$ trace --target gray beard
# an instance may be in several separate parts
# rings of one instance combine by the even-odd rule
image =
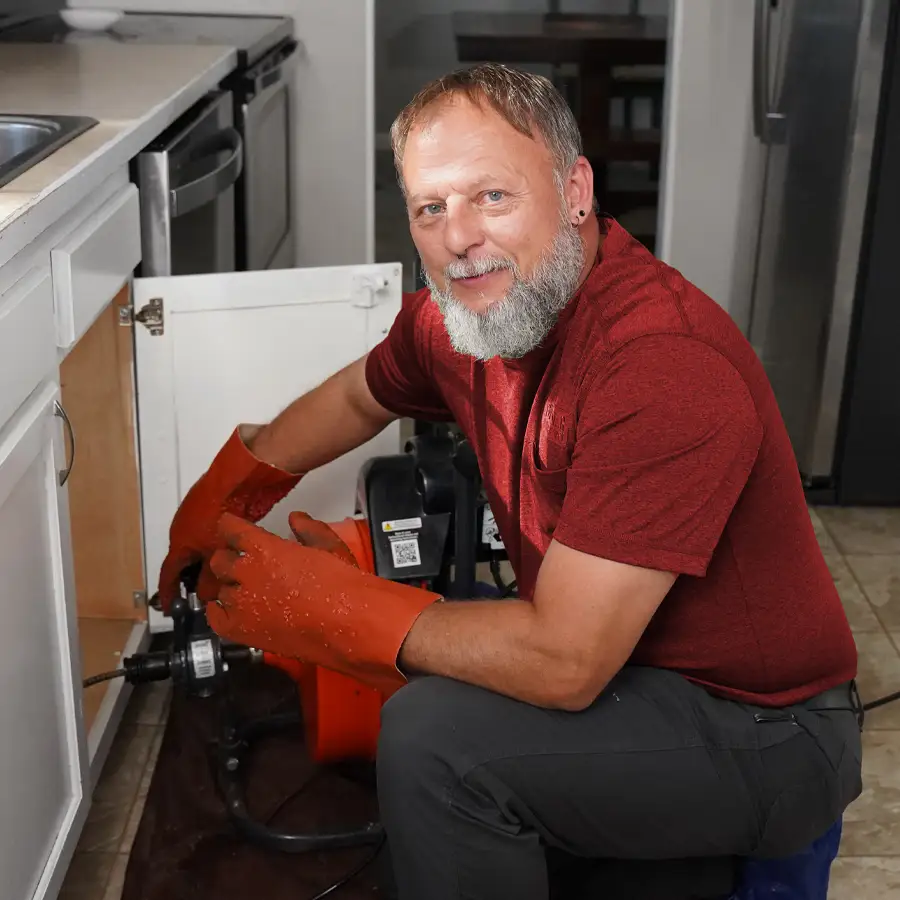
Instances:
[[[584,248],[578,231],[566,221],[560,228],[552,243],[542,256],[532,275],[526,279],[514,261],[500,257],[454,261],[443,270],[449,287],[445,290],[439,289],[426,271],[424,276],[433,300],[441,311],[453,349],[482,361],[497,357],[508,359],[521,358],[541,344],[552,329],[577,288],[584,263]],[[511,270],[513,282],[504,297],[491,304],[484,312],[474,312],[453,296],[451,279],[485,274],[504,269]]]

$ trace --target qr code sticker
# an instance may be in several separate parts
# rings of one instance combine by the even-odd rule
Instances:
[[[413,539],[394,541],[391,545],[394,566],[398,568],[416,566],[421,564],[418,539],[414,538]]]

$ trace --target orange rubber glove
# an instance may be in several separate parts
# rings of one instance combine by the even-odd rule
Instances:
[[[219,537],[228,548],[215,550],[209,566],[221,585],[217,603],[207,606],[208,624],[223,638],[343,673],[386,693],[391,693],[407,682],[397,667],[398,652],[415,621],[424,609],[442,598],[436,594],[362,572],[325,551],[283,539],[227,513],[220,520]]]
[[[218,544],[216,532],[218,522],[223,512],[231,512],[253,523],[264,517],[300,480],[301,476],[292,474],[265,463],[254,456],[241,438],[240,429],[236,429],[216,456],[207,472],[191,487],[178,509],[171,525],[169,551],[162,565],[159,580],[159,599],[164,612],[168,612],[172,602],[180,593],[180,575],[185,568],[197,562],[203,563],[197,589],[199,598],[207,603],[215,599],[219,586],[208,567],[209,559]]]

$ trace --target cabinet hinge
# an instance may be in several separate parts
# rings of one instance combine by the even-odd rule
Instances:
[[[119,324],[123,326],[129,326],[136,322],[144,325],[150,332],[152,336],[161,336],[164,332],[164,314],[162,298],[153,298],[136,313],[131,305],[119,307]]]
[[[377,294],[388,287],[388,280],[384,276],[376,275],[358,275],[353,278],[352,289],[353,295],[352,306],[362,308],[371,308],[375,306]]]
[[[148,607],[148,601],[147,592],[138,590],[133,592],[133,604],[135,608],[142,609]]]

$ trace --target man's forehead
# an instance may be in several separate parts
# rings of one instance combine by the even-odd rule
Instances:
[[[476,136],[483,141],[491,139],[495,142],[535,145],[535,149],[543,143],[517,129],[486,102],[476,103],[464,97],[451,97],[435,103],[433,108],[425,111],[420,121],[411,127],[407,141],[407,147],[413,145],[417,150],[427,152],[456,139]]]
[[[493,110],[480,108],[468,102],[444,104],[441,109],[410,131],[403,159],[404,179],[410,192],[414,194],[439,188],[446,190],[450,188],[467,192],[498,178],[524,178],[537,167],[544,168],[552,161],[544,144],[518,131]]]

